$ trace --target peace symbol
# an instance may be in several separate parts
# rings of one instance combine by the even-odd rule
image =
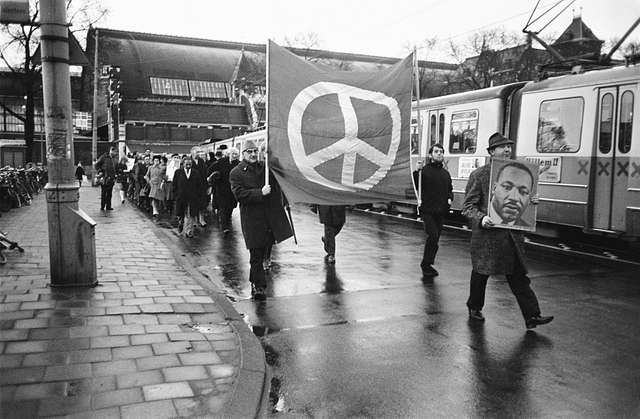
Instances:
[[[401,138],[401,120],[400,111],[396,100],[380,92],[370,91],[339,83],[327,82],[318,82],[300,91],[293,101],[288,118],[288,130],[290,146],[294,160],[299,170],[308,180],[333,189],[348,191],[353,191],[357,189],[369,190],[384,178],[394,162]],[[345,136],[329,146],[307,155],[303,145],[302,130],[302,120],[304,112],[311,102],[315,99],[330,94],[337,94],[345,125]],[[391,121],[391,140],[388,152],[384,153],[362,140],[358,136],[358,120],[350,98],[372,102],[386,107],[389,111]],[[315,169],[321,164],[341,156],[343,156],[343,164],[340,184],[325,178]],[[355,183],[356,159],[358,155],[377,165],[378,168],[370,177]]]

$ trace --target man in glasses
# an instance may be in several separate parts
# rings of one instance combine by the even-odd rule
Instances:
[[[266,251],[273,243],[283,241],[292,236],[292,230],[284,210],[282,193],[274,177],[270,175],[270,185],[265,183],[265,169],[264,162],[258,160],[258,146],[251,140],[245,142],[242,152],[243,159],[230,173],[230,181],[232,192],[240,204],[241,225],[246,246],[250,253],[250,278],[253,297],[257,300],[266,300],[266,290],[267,286],[263,263]]]

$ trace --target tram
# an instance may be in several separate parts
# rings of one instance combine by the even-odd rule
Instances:
[[[199,151],[207,153],[216,151],[224,145],[221,149],[234,147],[241,151],[242,151],[245,142],[252,139],[261,151],[262,150],[266,141],[267,134],[266,129],[262,128],[242,135],[233,137],[226,139],[208,143],[202,143],[191,148],[192,154],[194,154]]]
[[[537,220],[543,225],[577,227],[588,233],[639,238],[640,234],[640,74],[640,65],[595,70],[549,78],[541,81],[522,82],[417,101],[412,104],[412,168],[420,160],[425,160],[429,146],[438,142],[445,146],[445,164],[452,177],[454,193],[453,210],[461,211],[467,180],[471,171],[488,161],[488,137],[497,131],[514,140],[516,157],[538,163],[540,167]],[[403,202],[391,203],[392,209],[403,212],[415,211],[416,201],[414,197]]]

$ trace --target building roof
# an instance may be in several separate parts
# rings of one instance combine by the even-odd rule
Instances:
[[[99,28],[91,28],[87,36],[87,56],[94,57],[95,30],[99,35],[98,47],[99,63],[115,66],[120,66],[123,96],[128,98],[151,97],[149,77],[155,77],[224,82],[231,82],[236,77],[254,78],[256,83],[264,82],[266,45],[183,37]],[[348,62],[351,70],[369,70],[399,62],[398,58],[336,52],[312,49],[290,48],[292,52],[324,63],[339,62]],[[418,65],[433,69],[454,71],[458,66],[454,64],[420,60]]]
[[[597,41],[601,43],[604,42],[597,38],[592,31],[582,20],[580,16],[574,17],[572,22],[562,34],[556,39],[551,46],[568,42],[589,41]]]

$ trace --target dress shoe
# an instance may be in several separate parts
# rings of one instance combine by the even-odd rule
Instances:
[[[422,268],[422,272],[424,276],[438,276],[439,274],[439,273],[434,267],[430,265],[426,266],[428,267]]]
[[[251,294],[252,292],[252,297],[256,300],[266,300],[266,289],[263,287],[257,287],[253,284],[251,285],[252,289]]]
[[[114,209],[111,207],[107,207],[106,209],[107,211],[111,211]]]
[[[527,329],[531,329],[535,328],[539,325],[543,325],[551,322],[554,318],[553,316],[543,316],[539,315],[531,317],[525,321]]]
[[[475,320],[478,321],[485,321],[485,318],[482,313],[481,310],[475,310],[470,308],[468,309],[469,315],[469,319]]]

